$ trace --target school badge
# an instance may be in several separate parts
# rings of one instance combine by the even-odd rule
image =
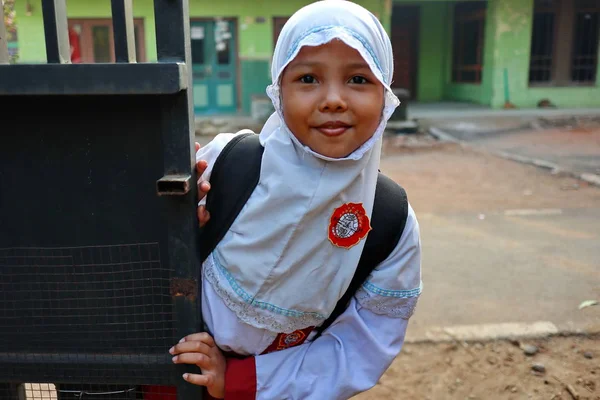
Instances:
[[[372,228],[368,217],[362,203],[347,203],[334,210],[330,219],[328,237],[332,244],[339,247],[350,248],[359,243],[367,234]]]
[[[268,354],[273,352],[278,351],[297,346],[303,344],[314,327],[309,327],[304,329],[295,331],[289,334],[280,333],[273,342],[262,354]]]

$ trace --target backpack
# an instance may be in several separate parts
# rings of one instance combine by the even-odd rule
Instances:
[[[253,192],[259,181],[262,157],[264,149],[259,141],[259,135],[252,133],[245,133],[234,137],[225,147],[215,161],[210,180],[211,189],[207,195],[206,208],[210,213],[210,220],[200,231],[200,256],[203,263],[223,238]],[[408,211],[408,203],[405,190],[385,175],[379,173],[377,181],[371,223],[372,229],[367,236],[365,245],[355,273],[348,288],[337,304],[333,312],[321,326],[316,328],[317,334],[316,338],[336,320],[344,311],[358,288],[363,284],[374,269],[387,258],[397,245],[405,227]]]

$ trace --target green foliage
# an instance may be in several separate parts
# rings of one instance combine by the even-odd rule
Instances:
[[[4,3],[3,4],[3,16],[6,29],[9,37],[10,37],[16,33],[16,15],[14,7],[15,0],[0,0],[0,4]],[[10,62],[15,62],[17,57],[14,57]]]

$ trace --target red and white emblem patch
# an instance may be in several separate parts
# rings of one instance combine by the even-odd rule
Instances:
[[[334,210],[330,220],[329,227],[328,237],[331,243],[339,247],[350,248],[359,243],[367,234],[372,228],[368,217],[362,203],[347,203]]]
[[[304,329],[295,331],[289,334],[281,333],[277,336],[273,342],[262,354],[268,354],[277,351],[283,350],[288,348],[297,346],[304,343],[310,333],[314,327],[309,327]]]

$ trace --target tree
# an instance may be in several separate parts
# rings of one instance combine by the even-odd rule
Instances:
[[[15,0],[0,0],[0,4],[4,3],[3,4],[3,16],[6,29],[8,36],[11,37],[16,31],[16,14],[14,8],[14,4]],[[16,61],[16,56],[10,61]]]

